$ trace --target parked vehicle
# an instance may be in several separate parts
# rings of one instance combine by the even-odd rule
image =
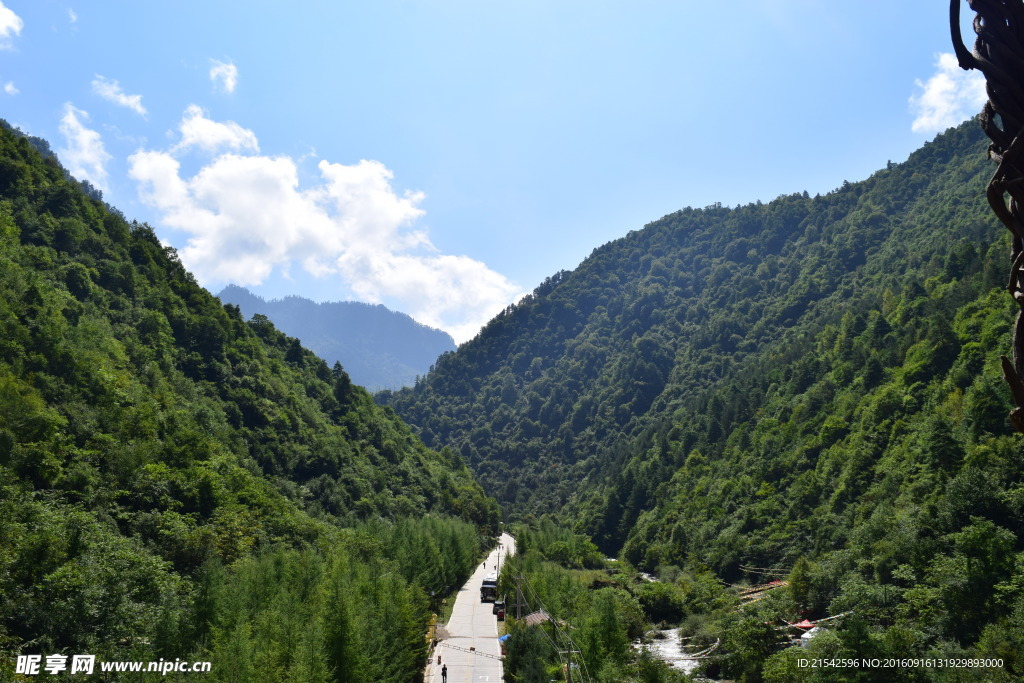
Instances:
[[[499,621],[503,621],[505,618],[506,608],[504,600],[495,600],[492,610],[492,614],[496,615]]]

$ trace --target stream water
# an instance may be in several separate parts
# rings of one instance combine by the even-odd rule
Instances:
[[[680,646],[680,639],[678,627],[673,629],[664,629],[657,632],[657,636],[649,644],[637,645],[637,647],[646,647],[651,654],[678,670],[691,674],[697,667],[700,661],[686,659]]]

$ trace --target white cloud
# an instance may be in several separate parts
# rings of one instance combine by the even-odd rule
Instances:
[[[97,74],[92,83],[93,92],[107,100],[115,104],[128,108],[140,115],[146,118],[147,112],[142,103],[142,95],[129,95],[123,92],[117,80],[109,80],[103,76]]]
[[[238,69],[232,62],[222,62],[218,60],[211,60],[213,65],[209,72],[209,77],[216,87],[225,92],[229,93],[233,92],[237,84],[238,76]]]
[[[105,165],[110,159],[110,155],[106,152],[99,133],[86,127],[83,122],[89,119],[88,113],[76,108],[70,103],[66,103],[59,127],[66,141],[66,147],[58,150],[58,156],[72,175],[79,179],[86,179],[102,190],[106,190],[107,173]]]
[[[78,15],[76,13],[72,8],[68,8],[68,17],[70,23],[76,23],[78,19]]]
[[[913,132],[924,133],[936,133],[957,125],[979,112],[987,98],[984,76],[976,70],[966,71],[960,68],[954,55],[950,53],[942,53],[937,56],[936,65],[936,73],[924,83],[919,80],[915,80],[915,86],[921,91],[910,98],[910,108],[915,117],[912,126]]]
[[[174,151],[195,147],[211,153],[225,148],[234,151],[258,151],[258,142],[254,133],[232,121],[221,123],[207,118],[203,110],[198,106],[193,104],[187,108],[179,128],[182,137]]]
[[[4,92],[11,96],[19,94],[19,89],[14,85],[13,81],[8,81],[3,87]]]
[[[316,277],[337,279],[340,297],[353,296],[369,302],[381,302],[403,310],[421,322],[447,330],[459,343],[473,336],[483,324],[520,295],[516,285],[481,262],[465,256],[441,254],[416,222],[424,215],[421,192],[395,192],[392,172],[379,162],[363,160],[351,165],[321,161],[318,166],[320,177],[308,188],[301,187],[297,163],[291,157],[258,155],[255,135],[244,129],[246,136],[228,135],[232,125],[209,121],[197,108],[189,107],[181,124],[182,142],[165,151],[138,151],[129,158],[129,175],[137,182],[141,199],[158,210],[163,225],[185,232],[188,240],[179,252],[183,262],[204,285],[213,288],[226,284],[259,285],[274,272],[288,273],[297,266]],[[192,176],[183,175],[177,154],[191,145],[232,150],[213,157]],[[219,131],[224,135],[191,131],[190,125],[205,131]]]
[[[421,323],[447,330],[458,344],[472,338],[488,320],[521,296],[516,285],[481,262],[466,256],[435,254],[409,254],[384,250],[363,251],[351,250],[338,257],[339,266],[352,283],[352,289],[359,298],[372,302],[382,302],[387,298],[403,301],[406,306],[403,310]]]
[[[11,49],[13,46],[13,37],[19,35],[24,26],[23,20],[0,1],[0,49]]]

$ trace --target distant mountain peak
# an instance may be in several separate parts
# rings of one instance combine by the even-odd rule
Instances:
[[[288,295],[280,299],[266,300],[243,287],[231,284],[225,287],[217,296],[224,302],[237,305],[246,319],[256,314],[266,315],[276,326],[288,335],[299,338],[305,346],[326,360],[329,365],[340,361],[354,382],[371,390],[394,389],[412,385],[418,377],[426,374],[439,355],[456,349],[453,338],[447,333],[419,323],[407,314],[391,310],[383,305],[352,301],[316,302],[298,295]]]

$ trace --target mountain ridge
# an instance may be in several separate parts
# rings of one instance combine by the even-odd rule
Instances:
[[[247,319],[256,314],[264,315],[286,334],[300,339],[304,346],[323,358],[330,366],[339,361],[355,383],[372,391],[412,385],[417,377],[426,373],[439,355],[457,348],[449,333],[419,323],[407,314],[391,310],[382,305],[351,301],[317,302],[293,294],[280,299],[266,300],[239,286],[229,285],[216,295],[223,301],[239,306]]]
[[[598,248],[575,270],[554,274],[517,305],[508,307],[455,353],[445,354],[415,388],[378,394],[378,400],[392,406],[431,443],[443,443],[460,452],[493,491],[515,479],[493,454],[515,451],[514,460],[550,458],[550,465],[580,480],[588,474],[574,454],[613,449],[615,438],[627,424],[634,437],[644,429],[637,419],[657,404],[659,412],[671,412],[671,405],[721,380],[735,363],[763,347],[827,297],[851,290],[852,282],[894,222],[884,213],[897,206],[909,212],[933,183],[950,181],[925,177],[914,163],[940,170],[953,136],[959,145],[973,144],[982,156],[983,139],[976,129],[961,126],[925,145],[902,164],[891,164],[861,183],[847,183],[830,194],[811,198],[805,192],[731,209],[715,205],[700,209],[685,208]],[[971,160],[972,176],[957,179],[972,189],[970,205],[977,217],[972,238],[999,234],[981,209],[983,157]],[[497,412],[508,448],[503,451],[482,427]],[[685,387],[670,381],[680,362],[695,363]],[[727,297],[749,297],[733,315],[720,310]],[[879,190],[899,183],[904,187],[890,199]],[[568,372],[568,382],[554,382],[544,373]],[[515,493],[497,493],[507,504],[515,500]],[[470,410],[466,399],[471,396],[483,410]],[[913,239],[927,250],[927,237],[914,235]],[[529,491],[548,490],[533,483],[523,486]],[[877,200],[861,200],[870,187]],[[524,328],[536,332],[531,339],[518,332]],[[763,287],[769,288],[770,297],[758,296]],[[890,203],[882,211],[872,201]],[[627,321],[616,329],[613,318]]]

